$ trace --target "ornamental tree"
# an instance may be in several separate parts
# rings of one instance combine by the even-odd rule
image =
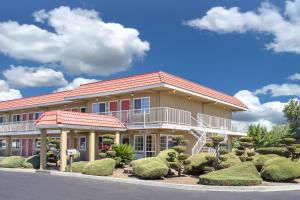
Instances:
[[[216,136],[210,136],[211,141],[207,141],[206,144],[207,147],[212,148],[213,148],[215,152],[215,156],[213,155],[208,155],[207,154],[206,159],[211,162],[212,168],[207,168],[204,170],[208,172],[210,171],[217,170],[222,168],[226,168],[226,166],[221,165],[221,161],[222,162],[226,161],[226,157],[222,156],[223,155],[228,153],[228,150],[224,149],[221,148],[228,145],[224,142],[224,136],[218,135]]]
[[[251,137],[243,137],[239,138],[239,146],[238,146],[236,151],[235,152],[238,157],[239,155],[240,160],[243,162],[247,161],[251,161],[252,160],[255,153],[252,149],[253,147],[253,145]]]

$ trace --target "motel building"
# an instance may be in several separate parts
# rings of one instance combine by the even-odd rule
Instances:
[[[233,137],[246,135],[246,127],[242,124],[232,120],[232,113],[248,110],[246,106],[236,98],[170,74],[160,71],[151,73],[137,75],[85,84],[73,90],[53,93],[43,95],[0,102],[0,156],[10,156],[15,155],[27,157],[40,152],[41,169],[46,169],[47,137],[56,137],[60,139],[60,170],[64,171],[67,164],[66,149],[77,149],[80,153],[80,160],[95,160],[102,147],[102,136],[107,133],[115,134],[115,144],[129,143],[134,147],[136,159],[144,157],[155,156],[161,151],[172,146],[170,138],[174,135],[179,134],[185,136],[189,141],[187,153],[196,154],[202,151],[211,151],[204,146],[211,134],[219,134],[224,135],[230,150]]]

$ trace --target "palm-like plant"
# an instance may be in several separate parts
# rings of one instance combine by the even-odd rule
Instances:
[[[121,163],[127,164],[132,160],[133,160],[135,152],[133,147],[131,145],[127,144],[122,144],[118,145],[114,147],[114,151],[116,152],[116,157],[120,157],[121,159]]]

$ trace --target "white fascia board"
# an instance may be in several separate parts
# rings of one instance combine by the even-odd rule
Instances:
[[[125,93],[128,93],[138,91],[149,89],[152,89],[164,86],[164,84],[162,83],[157,83],[159,84],[146,85],[148,86],[135,87],[127,89],[122,90],[118,90],[107,92],[97,93],[85,95],[74,96],[70,97],[66,97],[65,100],[72,100],[83,99],[97,97],[113,95]]]
[[[53,102],[41,104],[36,104],[28,106],[23,106],[11,108],[5,109],[0,109],[0,112],[9,111],[23,109],[31,108],[40,107],[46,106],[57,105],[68,103],[70,103],[73,101],[59,101],[57,102]]]
[[[217,99],[212,97],[207,97],[209,96],[202,95],[198,93],[194,92],[184,89],[171,85],[167,84],[164,84],[163,86],[171,89],[186,93],[192,95],[200,97],[206,99],[220,103],[234,107],[242,110],[246,111],[249,109],[239,106],[223,101]]]
[[[126,128],[120,128],[104,127],[85,126],[75,125],[59,124],[55,124],[53,125],[38,125],[37,128],[42,129],[71,129],[88,130],[93,130],[110,131],[126,131]]]

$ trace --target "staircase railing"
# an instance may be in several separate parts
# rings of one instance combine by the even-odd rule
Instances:
[[[206,133],[204,132],[202,132],[201,136],[199,138],[194,146],[193,145],[192,151],[192,155],[199,153],[206,143]]]

